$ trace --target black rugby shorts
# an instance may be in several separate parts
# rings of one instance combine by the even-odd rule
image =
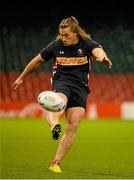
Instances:
[[[83,85],[79,83],[74,82],[70,82],[59,80],[54,80],[52,84],[52,91],[58,92],[62,93],[67,97],[68,101],[66,108],[67,109],[73,107],[83,107],[85,110],[86,112],[87,95],[88,97],[89,91],[86,86]]]

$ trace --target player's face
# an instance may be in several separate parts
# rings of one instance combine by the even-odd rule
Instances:
[[[77,34],[71,31],[69,27],[65,27],[67,28],[60,28],[59,35],[60,33],[61,39],[62,41],[65,46],[67,46],[75,44],[78,42],[78,38]]]

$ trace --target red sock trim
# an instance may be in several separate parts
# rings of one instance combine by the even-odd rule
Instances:
[[[59,166],[59,160],[54,160],[53,159],[52,164],[58,164]]]

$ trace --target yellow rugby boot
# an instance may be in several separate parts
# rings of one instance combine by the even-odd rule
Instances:
[[[49,170],[52,172],[58,173],[62,173],[61,169],[59,165],[60,164],[55,163],[53,164],[49,167]]]

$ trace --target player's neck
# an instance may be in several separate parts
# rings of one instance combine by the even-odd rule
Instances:
[[[72,43],[73,46],[77,44],[79,42],[79,38],[78,38],[74,39],[74,41]]]

